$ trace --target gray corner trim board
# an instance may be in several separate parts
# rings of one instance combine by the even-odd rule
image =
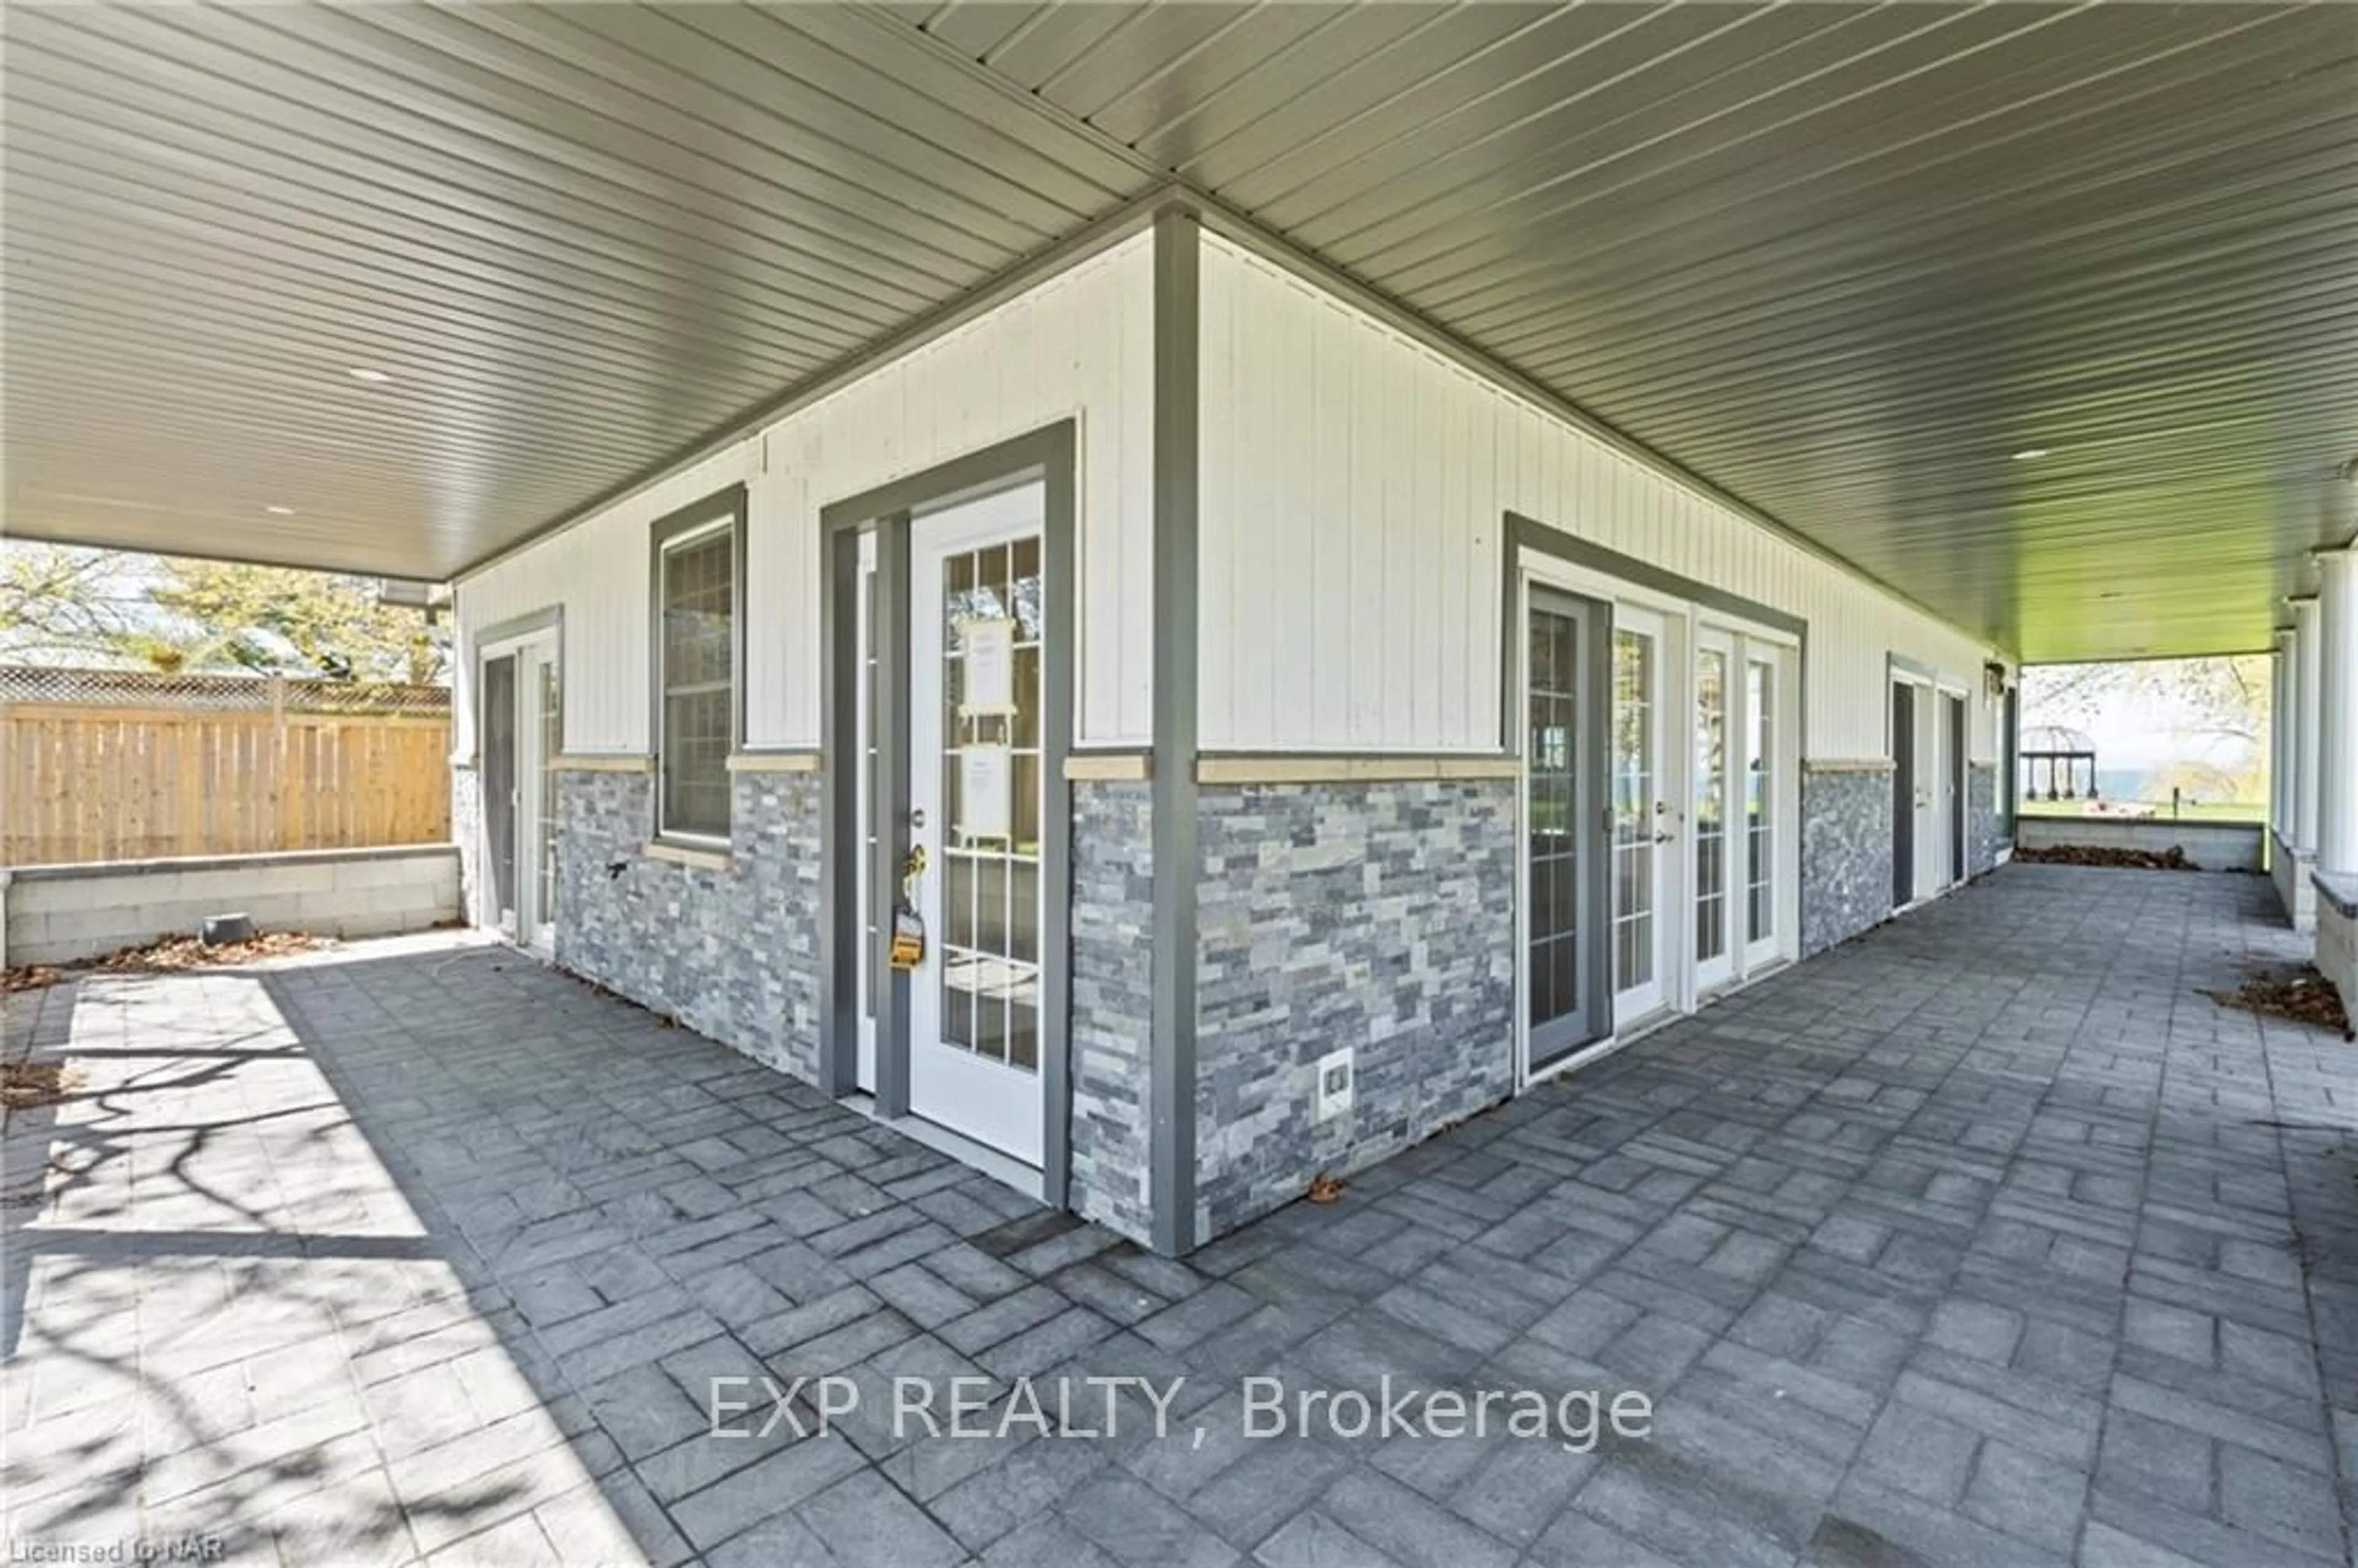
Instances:
[[[1509,546],[1508,568],[1510,575],[1517,569],[1516,555],[1527,549],[1636,585],[1806,640],[1808,624],[1806,620],[1615,550],[1510,510],[1505,514]]]
[[[650,838],[659,839],[682,837],[665,833],[662,759],[664,716],[665,556],[673,542],[718,524],[728,527],[731,549],[730,751],[742,748],[745,725],[746,697],[748,485],[739,481],[656,519],[649,527],[649,729],[648,748],[655,762]],[[693,847],[708,847],[691,838]]]
[[[1195,757],[1198,733],[1198,499],[1201,223],[1193,211],[1164,210],[1154,217],[1153,302],[1152,728],[1154,752],[1166,759]],[[1157,1250],[1174,1256],[1191,1250],[1195,1239],[1195,984],[1198,832],[1195,769],[1165,765],[1152,773],[1152,911],[1150,1179],[1152,1240]]]
[[[857,1094],[859,965],[869,965],[876,1032],[875,1112],[887,1121],[908,1115],[908,979],[863,941],[857,880],[847,871],[860,853],[858,705],[860,651],[853,643],[860,587],[860,536],[871,528],[876,535],[874,734],[876,840],[868,881],[878,896],[899,884],[899,864],[907,849],[911,768],[908,737],[911,517],[943,503],[1038,480],[1044,491],[1043,563],[1048,633],[1044,652],[1042,902],[1040,1054],[1044,1105],[1041,1196],[1068,1207],[1072,1089],[1070,1050],[1071,793],[1066,766],[1071,752],[1076,656],[1076,595],[1078,430],[1067,418],[820,508],[824,589],[821,600],[822,734],[815,754],[821,786],[819,1081],[838,1098]]]
[[[1181,199],[1169,184],[1144,192],[964,294],[784,389],[778,395],[687,440],[629,477],[557,515],[522,538],[489,553],[453,574],[453,583],[461,583],[639,494],[731,444],[756,437],[767,428],[884,366],[920,349],[1089,258],[1146,230],[1159,211]]]

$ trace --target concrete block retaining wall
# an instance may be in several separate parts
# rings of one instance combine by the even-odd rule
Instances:
[[[2358,1013],[2358,878],[2320,873],[2313,873],[2317,966],[2327,979],[2336,986],[2346,1010]]]
[[[2260,825],[2168,819],[2057,816],[2024,814],[2017,823],[2017,844],[2030,849],[2070,847],[2131,849],[2161,854],[2180,847],[2193,864],[2205,871],[2262,871],[2266,830]]]
[[[21,867],[5,871],[5,959],[11,965],[66,963],[197,931],[206,916],[243,912],[263,930],[296,930],[326,936],[363,936],[424,930],[460,916],[460,857],[455,845],[433,845]]]

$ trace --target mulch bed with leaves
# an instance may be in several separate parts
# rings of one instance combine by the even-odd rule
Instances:
[[[2252,972],[2234,991],[2207,991],[2203,993],[2221,1005],[2332,1030],[2347,1040],[2354,1038],[2351,1021],[2337,989],[2312,965],[2302,965]]]
[[[2012,858],[2019,861],[2082,866],[2181,871],[2200,870],[2187,859],[2182,848],[2174,845],[2162,852],[2115,847],[2063,846],[2042,848],[2017,847]]]
[[[175,971],[231,966],[335,946],[333,940],[296,932],[265,932],[243,941],[208,946],[193,935],[174,936],[144,946],[124,947],[106,955],[59,966],[38,965],[9,968],[0,975],[0,989],[11,993],[56,984],[73,975],[94,972],[137,972]]]

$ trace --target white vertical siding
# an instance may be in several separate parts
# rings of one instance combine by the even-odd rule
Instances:
[[[1894,652],[1931,666],[1974,693],[1974,758],[1990,758],[1980,643],[1427,348],[1283,269],[1210,235],[1203,260],[1202,653],[1202,742],[1207,750],[1487,751],[1499,744],[1503,514],[1511,510],[1651,564],[1802,618],[1809,623],[1806,754],[1846,758],[1884,754],[1886,655]]]
[[[1081,745],[1143,744],[1151,735],[1152,239],[1142,233],[1106,251],[656,485],[468,579],[458,589],[457,621],[462,634],[555,604],[566,608],[566,742],[569,750],[646,752],[649,742],[649,524],[670,511],[739,480],[748,483],[746,738],[751,746],[816,745],[820,733],[820,511],[824,506],[1068,416],[1078,420],[1076,739]],[[460,677],[461,734],[471,734],[467,671]]]

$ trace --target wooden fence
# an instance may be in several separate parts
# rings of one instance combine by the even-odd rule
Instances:
[[[0,667],[0,864],[19,865],[442,842],[449,838],[448,692],[440,688],[219,676],[184,676]]]

